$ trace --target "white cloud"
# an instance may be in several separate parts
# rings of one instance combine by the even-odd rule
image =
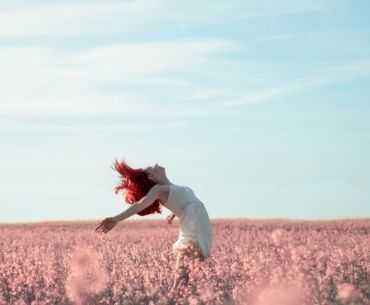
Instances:
[[[211,57],[223,52],[233,50],[240,47],[238,44],[228,41],[213,39],[188,39],[177,41],[111,45],[76,51],[60,51],[49,48],[33,47],[0,47],[0,101],[0,113],[4,115],[26,115],[38,114],[42,115],[93,114],[104,114],[115,113],[129,114],[138,113],[142,114],[149,113],[174,114],[180,116],[192,114],[202,114],[202,110],[196,110],[190,105],[172,105],[168,107],[160,107],[162,94],[167,91],[168,96],[176,92],[192,89],[192,81],[175,80],[167,73],[186,71],[207,64],[211,61]],[[111,83],[127,88],[125,93],[106,90],[104,86]],[[155,86],[162,91],[149,96],[145,88]],[[139,83],[138,90],[134,87]]]
[[[240,22],[247,20],[269,19],[281,16],[309,12],[314,12],[322,10],[333,5],[338,5],[338,1],[327,0],[323,1],[313,0],[283,0],[276,2],[267,0],[239,1],[201,1],[191,2],[152,0],[136,0],[134,1],[114,1],[75,3],[74,2],[61,5],[50,5],[50,1],[46,3],[36,3],[32,6],[19,5],[15,1],[14,5],[0,11],[0,38],[15,39],[24,38],[66,35],[71,36],[91,34],[96,35],[104,33],[130,33],[144,31],[149,27],[172,26],[184,29],[188,26],[203,24],[209,24],[233,22]]]
[[[95,33],[95,34],[114,29],[122,31],[128,31],[137,24],[144,21],[146,13],[151,13],[158,5],[158,1],[145,0],[141,1],[107,1],[103,3],[95,3],[60,5],[40,5],[26,8],[18,7],[0,11],[0,38],[16,38],[55,35],[78,35],[90,33]]]
[[[87,78],[91,80],[129,80],[138,75],[142,76],[171,71],[188,69],[209,61],[209,56],[243,48],[239,43],[220,39],[204,38],[206,39],[183,39],[171,41],[139,43],[109,45],[74,51],[66,51],[43,47],[0,47],[0,63],[1,67],[0,78],[3,82],[9,80],[33,81],[35,76],[47,78],[56,76],[71,80]]]
[[[153,130],[153,126],[148,124],[136,123],[131,123],[113,124],[109,123],[105,124],[99,124],[95,123],[94,125],[88,124],[79,124],[71,123],[67,124],[49,123],[30,123],[8,122],[0,122],[0,130],[14,130],[41,131],[45,130],[49,132],[101,132],[136,131],[134,132],[143,131],[149,131]],[[156,130],[162,129],[175,128],[188,125],[183,121],[175,121],[173,122],[159,122],[154,125]]]
[[[221,103],[221,107],[231,107],[264,102],[288,95],[294,94],[313,88],[329,85],[335,83],[347,81],[353,79],[370,76],[370,60],[365,60],[361,61],[357,61],[347,64],[337,66],[325,66],[313,69],[309,73],[310,75],[298,80],[287,81],[283,84],[264,88],[261,90],[246,94],[241,93],[239,98],[231,98]]]
[[[85,96],[81,95],[80,98],[57,97],[55,98],[51,96],[38,98],[24,96],[23,98],[13,98],[8,96],[4,98],[5,102],[0,103],[0,114],[5,115],[20,115],[24,114],[31,115],[64,115],[73,114],[80,115],[103,114],[109,114],[117,112],[127,114],[144,113],[150,110],[149,106],[134,103],[132,97],[125,98],[124,96],[109,97]]]
[[[265,42],[282,41],[296,39],[298,36],[296,34],[284,33],[277,33],[279,34],[275,34],[265,35],[256,39],[257,42]]]
[[[111,45],[95,48],[68,56],[65,61],[65,65],[74,65],[78,67],[83,67],[88,77],[111,79],[117,80],[121,78],[125,79],[127,76],[149,74],[182,70],[208,62],[208,56],[218,53],[234,50],[241,47],[237,43],[233,42],[216,39],[184,39],[180,40],[167,42],[155,42],[141,43],[122,45]]]

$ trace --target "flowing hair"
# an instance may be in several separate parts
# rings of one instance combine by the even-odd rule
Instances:
[[[120,175],[121,182],[115,186],[114,190],[116,194],[122,190],[126,190],[124,196],[124,200],[129,204],[133,204],[135,203],[145,196],[146,196],[150,189],[156,184],[148,178],[147,174],[144,169],[140,168],[136,169],[132,168],[124,161],[119,162],[115,159],[114,163],[112,168],[117,171]],[[161,205],[158,199],[157,200],[150,205],[150,206],[139,212],[137,214],[141,216],[157,213],[161,213]]]

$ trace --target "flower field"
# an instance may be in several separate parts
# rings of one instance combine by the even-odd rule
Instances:
[[[97,234],[94,230],[98,223],[90,221],[70,222],[45,222],[25,224],[0,224],[0,305],[45,305],[49,304],[68,305],[110,304],[114,305],[149,304],[185,304],[270,305],[370,305],[370,220],[306,221],[270,220],[272,221],[212,219],[213,231],[212,255],[204,262],[198,261],[190,262],[190,281],[187,286],[181,285],[177,291],[169,292],[173,279],[176,257],[171,248],[178,236],[178,220],[168,225],[165,220],[127,220],[120,223],[106,235]]]

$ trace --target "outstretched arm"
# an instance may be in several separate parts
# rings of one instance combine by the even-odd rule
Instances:
[[[133,215],[136,214],[141,211],[148,207],[156,201],[159,197],[159,190],[157,186],[156,185],[151,188],[151,189],[146,196],[145,196],[139,201],[130,206],[130,207],[123,212],[113,217],[115,221],[117,221],[118,222],[128,218]]]
[[[160,187],[156,185],[151,188],[151,189],[146,196],[139,201],[135,203],[123,212],[113,217],[109,217],[103,220],[95,229],[96,232],[101,232],[106,233],[110,231],[118,222],[127,218],[143,210],[149,206],[159,198],[160,191]]]

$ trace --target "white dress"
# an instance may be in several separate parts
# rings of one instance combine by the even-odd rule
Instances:
[[[211,255],[212,241],[212,229],[208,213],[205,208],[204,203],[197,198],[194,193],[189,187],[170,184],[169,187],[169,194],[168,199],[164,206],[173,212],[179,219],[180,230],[178,240],[174,243],[172,247],[175,253],[176,250],[185,248],[185,245],[188,240],[194,241],[199,247],[205,259]]]

